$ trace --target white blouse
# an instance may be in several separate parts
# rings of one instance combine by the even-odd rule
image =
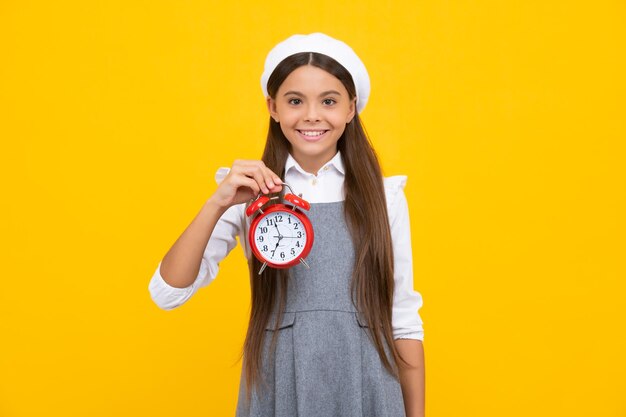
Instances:
[[[403,191],[407,177],[399,176],[384,177],[384,183],[394,255],[394,271],[395,288],[393,298],[392,317],[393,339],[415,339],[424,341],[423,321],[418,312],[423,303],[421,294],[413,289],[413,274],[410,223],[407,200]],[[209,285],[217,276],[219,264],[237,244],[236,236],[243,247],[246,257],[252,257],[246,233],[250,221],[244,212],[246,203],[230,206],[217,222],[203,255],[199,272],[195,280],[189,287],[181,288],[173,287],[166,283],[160,273],[160,261],[149,285],[149,291],[153,301],[162,309],[169,310],[182,305],[200,288]],[[344,187],[344,166],[339,151],[335,156],[318,171],[317,175],[306,172],[290,154],[286,162],[284,182],[290,185],[295,193],[302,194],[302,198],[311,203],[321,203],[341,201],[345,200]],[[219,168],[214,178],[219,184],[229,172],[229,168]]]

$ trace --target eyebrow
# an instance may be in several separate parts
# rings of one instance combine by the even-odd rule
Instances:
[[[342,94],[337,91],[333,90],[329,90],[323,92],[319,95],[320,97],[332,94],[339,95],[339,96]],[[288,91],[283,95],[286,96],[291,94],[296,95],[302,97],[305,95],[297,91],[289,90],[291,91]]]

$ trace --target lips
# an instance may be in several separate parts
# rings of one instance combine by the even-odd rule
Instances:
[[[329,130],[297,130],[299,136],[306,141],[311,142],[315,142],[325,137],[325,136],[328,131]]]

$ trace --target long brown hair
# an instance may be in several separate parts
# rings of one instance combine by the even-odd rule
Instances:
[[[356,113],[337,144],[345,166],[345,191],[344,213],[355,247],[355,261],[351,282],[352,301],[366,319],[370,336],[386,369],[397,378],[397,364],[399,359],[403,360],[394,346],[392,328],[392,307],[394,287],[393,252],[381,169],[376,154]],[[249,324],[243,351],[245,380],[248,401],[261,376],[261,363],[263,359],[272,359],[278,331],[272,332],[269,358],[262,357],[266,327],[273,311],[278,328],[286,301],[289,270],[267,268],[259,275],[261,263],[252,255],[249,261],[251,289],[251,310]],[[269,78],[267,88],[269,95],[274,98],[280,86],[289,74],[300,66],[310,65],[323,69],[340,80],[347,90],[351,99],[355,98],[355,87],[350,73],[334,59],[320,53],[306,52],[291,55],[279,64]],[[284,167],[291,148],[278,123],[270,116],[267,140],[262,159],[267,167],[284,179]],[[390,347],[391,360],[386,356],[384,344]]]

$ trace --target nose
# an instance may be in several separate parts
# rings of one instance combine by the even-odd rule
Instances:
[[[309,105],[306,110],[305,117],[305,121],[309,122],[313,122],[321,120],[320,119],[319,113],[316,105]]]

